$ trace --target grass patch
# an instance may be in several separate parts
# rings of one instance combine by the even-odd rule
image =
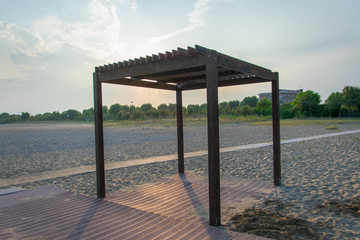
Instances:
[[[325,127],[326,130],[339,130],[338,126],[336,125],[333,125]]]
[[[280,120],[281,126],[315,126],[313,125],[326,126],[326,130],[339,130],[338,125],[345,124],[360,124],[360,118],[304,118],[302,119],[286,119]],[[120,121],[116,120],[104,120],[104,127],[123,127],[177,127],[177,122],[176,118],[169,118],[167,119],[158,119],[136,120],[124,120]],[[264,117],[262,116],[259,117],[255,116],[219,116],[219,124],[234,124],[239,123],[251,125],[256,126],[272,126],[272,121],[271,116]],[[80,124],[94,124],[94,121],[29,121],[16,124],[56,124],[73,123]],[[199,117],[197,118],[183,118],[184,126],[206,126],[207,122],[207,117]]]
[[[360,124],[360,119],[358,118],[341,118],[337,119],[323,118],[316,118],[318,119],[311,118],[308,118],[304,119],[286,119],[280,120],[280,124],[283,126],[307,126],[326,125],[333,126],[343,124],[347,124],[351,123]],[[264,121],[261,121],[251,122],[250,125],[272,125],[272,120],[268,120]]]
[[[159,119],[137,120],[123,120],[125,121],[108,120],[104,121],[104,127],[110,127],[118,126],[120,127],[124,126],[129,127],[177,127],[177,118],[170,118],[168,119]],[[219,119],[219,123],[222,124],[245,123],[250,123],[260,121],[266,121],[272,119],[268,117],[263,117],[249,116],[245,117],[221,116]],[[201,117],[199,118],[184,118],[183,122],[184,126],[206,126],[207,122],[207,117]]]

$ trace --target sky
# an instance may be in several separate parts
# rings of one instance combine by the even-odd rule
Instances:
[[[164,52],[181,47],[200,45],[280,73],[280,89],[298,89],[311,90],[320,94],[323,102],[332,92],[341,91],[344,86],[360,86],[360,0],[247,0],[151,0],[0,0],[0,113],[5,112],[13,114],[28,112],[33,115],[41,113],[74,109],[79,111],[93,107],[93,83],[92,74],[96,66]],[[150,103],[155,107],[162,103],[176,103],[175,93],[162,90],[103,84],[103,104],[109,106],[116,103],[139,106],[145,103]],[[219,88],[219,101],[241,100],[245,97],[271,91],[271,83]],[[183,105],[206,103],[206,90],[197,90],[183,93]]]

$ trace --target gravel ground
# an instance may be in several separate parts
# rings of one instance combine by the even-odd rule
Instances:
[[[318,226],[317,230],[323,239],[360,239],[360,218],[350,214],[343,214],[319,207],[325,201],[334,200],[343,201],[360,197],[360,133],[352,134],[282,145],[281,151],[282,159],[282,186],[274,189],[267,199],[259,199],[253,206],[274,210],[281,213],[308,220]],[[57,124],[53,125],[0,125],[0,174],[1,178],[9,178],[26,175],[32,175],[45,171],[94,164],[94,139],[93,126],[84,124]],[[128,160],[176,153],[176,127],[154,127],[146,128],[124,127],[105,127],[105,158],[107,162]],[[221,153],[221,175],[257,180],[272,181],[272,147]],[[170,161],[162,163],[156,163],[106,171],[107,192],[112,192],[124,188],[131,188],[139,184],[157,181],[160,177],[172,175],[177,172],[177,161]],[[220,146],[227,147],[270,141],[272,137],[271,126],[251,126],[245,124],[228,124],[220,126]],[[24,184],[12,187],[32,188],[47,184],[56,187],[92,196],[96,195],[95,173],[81,174]],[[185,152],[207,150],[206,127],[184,127]],[[335,132],[319,126],[281,126],[281,140],[318,135]],[[185,169],[201,173],[207,173],[207,156],[185,159]],[[340,131],[360,129],[360,123],[338,125]]]
[[[41,172],[95,164],[94,139],[94,130],[93,125],[87,124],[34,124],[30,125],[0,125],[0,141],[1,145],[0,152],[0,178],[10,178],[31,175]],[[112,162],[121,161],[173,154],[177,153],[176,132],[176,127],[107,127],[104,132],[105,150],[105,156],[106,162]],[[271,126],[253,126],[245,124],[227,124],[220,126],[220,147],[229,147],[254,143],[272,141],[272,131]],[[207,149],[207,128],[203,127],[184,127],[184,143],[185,153]],[[331,132],[323,126],[298,126],[294,127],[284,126],[281,130],[281,139],[287,139],[318,135]],[[340,126],[340,130],[346,130],[360,128],[359,124],[345,124]]]

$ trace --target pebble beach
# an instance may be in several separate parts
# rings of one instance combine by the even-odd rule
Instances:
[[[343,212],[327,206],[333,202],[346,203],[355,199],[360,199],[360,133],[349,134],[286,144],[281,144],[282,174],[282,186],[274,188],[270,194],[264,197],[260,197],[253,203],[253,207],[275,211],[284,215],[304,219],[313,224],[321,239],[360,239],[360,212]],[[0,179],[3,180],[27,176],[35,176],[43,172],[91,165],[95,164],[94,139],[94,130],[92,124],[31,124],[27,125],[0,125]],[[105,159],[106,163],[168,155],[177,153],[176,127],[106,127],[104,131],[105,141]],[[221,153],[221,177],[233,177],[264,181],[272,181],[272,146]],[[177,161],[169,161],[109,170],[106,171],[106,188],[108,193],[127,188],[134,188],[140,184],[156,182],[159,178],[177,174]],[[253,125],[246,123],[234,123],[220,125],[220,147],[223,148],[272,141],[272,127],[267,125]],[[47,185],[91,196],[96,196],[95,172],[81,174],[1,187],[2,188],[20,187],[26,189]],[[336,132],[360,129],[360,120],[351,123],[339,124],[334,130],[324,125],[281,126],[281,140],[314,136]],[[184,126],[184,144],[185,152],[193,152],[207,149],[207,126]],[[185,171],[191,171],[201,174],[207,174],[207,156],[185,158]]]

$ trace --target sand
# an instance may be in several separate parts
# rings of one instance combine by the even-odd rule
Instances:
[[[360,196],[360,133],[338,136],[301,142],[289,143],[281,146],[282,166],[282,186],[276,188],[266,197],[261,196],[253,203],[253,207],[264,209],[288,216],[304,219],[314,224],[316,230],[323,239],[353,239],[360,238],[360,223],[358,215],[343,211],[336,211],[330,203],[334,200],[343,205]],[[43,172],[90,165],[94,164],[94,135],[93,126],[88,124],[41,124],[39,125],[0,125],[0,132],[0,178],[14,178],[22,176],[35,176]],[[176,153],[176,127],[150,127],[146,128],[126,127],[105,127],[105,162],[113,162],[167,155]],[[231,152],[221,153],[221,175],[242,178],[265,181],[272,181],[272,146]],[[106,172],[107,193],[120,189],[131,188],[143,183],[156,182],[161,177],[176,174],[177,170],[176,160],[170,161],[110,170]],[[223,125],[220,128],[220,144],[221,148],[272,141],[271,126],[250,126],[244,123]],[[94,172],[87,173],[9,186],[14,187],[32,188],[46,184],[63,189],[94,196],[96,191]],[[360,123],[352,124],[340,124],[338,130],[326,130],[326,126],[282,126],[281,131],[281,140],[312,136],[347,130],[360,129]],[[184,127],[185,152],[207,150],[206,127]],[[200,156],[185,159],[185,169],[202,174],[207,174],[207,156]]]

